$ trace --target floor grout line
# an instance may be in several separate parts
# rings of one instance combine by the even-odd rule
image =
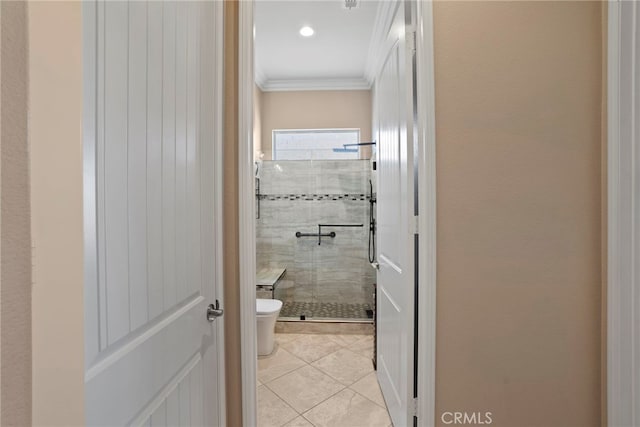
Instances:
[[[332,397],[337,394],[349,387],[345,386],[334,378],[315,367],[309,364],[306,365],[309,366],[317,370],[321,373],[329,377],[338,384],[344,388],[337,391],[307,410],[302,412],[298,412],[295,408],[293,408],[289,402],[287,402],[285,398],[281,396],[275,391],[269,387],[268,387],[271,391],[288,405],[292,407],[292,409],[298,413],[298,415],[304,416],[304,414]],[[303,366],[291,372],[292,373],[296,371],[305,367]]]
[[[383,408],[384,409],[388,412],[386,405],[384,407],[378,403],[369,398],[356,390],[351,388],[351,386],[348,386],[347,388],[352,391],[371,402],[379,407]]]
[[[286,375],[293,372],[303,366],[301,366],[292,370],[271,379],[271,380],[264,382],[260,381],[262,385],[266,385],[268,383],[273,381]],[[281,350],[287,353],[296,359],[297,359],[306,364],[308,364],[307,362],[300,358],[283,348]],[[274,352],[277,350],[275,348]]]
[[[346,386],[345,385],[342,389],[334,393],[330,396],[318,403],[311,408],[310,408],[303,413],[301,414],[304,418],[304,414],[309,412],[318,406],[322,404],[333,397],[339,393],[349,388]]]
[[[287,350],[289,353],[298,358],[302,360],[306,363],[310,364],[314,363],[323,358],[343,348],[346,348],[342,345],[332,340],[329,340],[334,344],[340,346],[340,348],[336,350],[330,352],[324,355],[323,355],[316,359],[309,362],[296,355],[296,354],[289,350]],[[290,342],[293,342],[297,340],[294,340]],[[288,344],[290,343],[286,343],[284,344]],[[299,338],[302,339],[302,338],[303,337]]]
[[[290,419],[281,424],[281,426],[283,426],[290,422],[299,416],[301,416],[301,414],[287,402],[283,399],[281,397],[265,384],[263,384],[263,386],[273,393],[276,397],[280,400],[296,414]]]
[[[297,414],[297,416],[303,415],[302,414],[281,396],[275,391],[269,387],[265,384],[264,386],[270,390],[273,394],[281,400]],[[294,418],[291,419],[295,419],[295,416]],[[288,422],[292,420],[287,421]]]

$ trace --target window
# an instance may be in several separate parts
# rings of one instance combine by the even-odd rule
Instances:
[[[273,160],[316,160],[347,159],[359,159],[359,151],[357,146],[349,146],[345,147],[344,144],[355,144],[359,143],[360,129],[321,129],[317,130],[273,130]]]

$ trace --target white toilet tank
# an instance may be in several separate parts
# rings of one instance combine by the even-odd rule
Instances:
[[[272,354],[274,346],[275,324],[282,306],[282,301],[274,299],[256,299],[257,325],[257,333],[258,355],[261,356]]]

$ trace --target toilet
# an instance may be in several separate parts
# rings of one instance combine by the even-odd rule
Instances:
[[[282,306],[282,301],[274,299],[256,299],[257,321],[257,337],[258,355],[263,356],[271,354],[273,351],[274,346],[275,324]]]

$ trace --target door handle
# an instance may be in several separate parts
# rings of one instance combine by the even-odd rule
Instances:
[[[220,308],[220,305],[218,300],[216,298],[215,305],[210,303],[207,309],[207,318],[209,322],[213,322],[217,317],[219,317],[223,316],[224,312],[224,310]]]

